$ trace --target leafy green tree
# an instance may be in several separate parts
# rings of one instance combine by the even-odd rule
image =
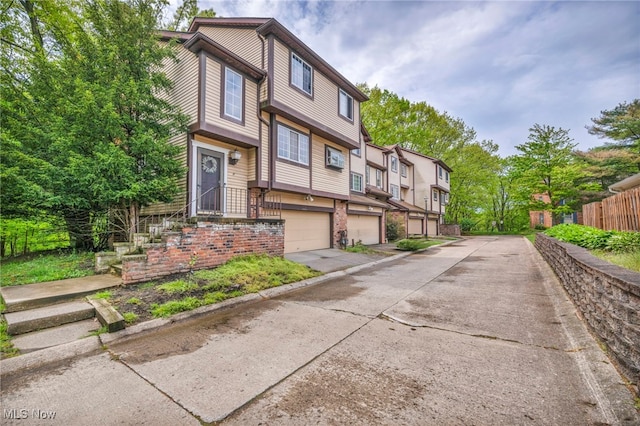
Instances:
[[[192,19],[196,17],[215,17],[217,13],[212,9],[200,9],[198,5],[198,0],[182,0],[182,4],[179,5],[174,13],[173,18],[167,26],[168,30],[179,31],[186,31],[188,28]]]
[[[620,147],[633,149],[636,153],[640,153],[640,99],[636,99],[629,103],[623,102],[611,110],[607,110],[601,111],[600,117],[592,118],[593,125],[586,127],[590,134],[596,135],[600,137],[612,139],[615,145]]]
[[[551,212],[556,224],[558,215],[570,213],[576,210],[579,206],[581,190],[590,189],[592,185],[578,183],[585,180],[586,173],[579,163],[575,160],[572,151],[577,145],[569,135],[568,130],[545,125],[536,124],[529,129],[530,133],[527,142],[516,147],[520,154],[514,157],[514,170],[526,195],[530,200],[529,205],[531,210],[545,210]],[[546,194],[550,198],[550,202],[543,201],[534,195]]]
[[[600,200],[610,195],[607,187],[621,180],[638,172],[640,168],[640,153],[636,153],[631,150],[612,146],[600,146],[585,152],[581,151],[575,151],[574,154],[587,174],[586,182],[594,183],[594,189],[583,193],[583,203],[587,203]]]
[[[176,157],[180,150],[169,143],[169,137],[184,129],[185,117],[161,96],[171,87],[171,82],[161,71],[163,62],[173,57],[171,48],[158,43],[156,32],[165,2],[158,0],[94,0],[70,3],[62,0],[44,0],[36,2],[23,0],[9,5],[7,19],[12,28],[30,28],[19,32],[11,39],[3,40],[2,64],[5,69],[2,88],[3,146],[9,147],[9,154],[2,157],[3,180],[23,177],[22,188],[33,193],[26,196],[16,191],[9,195],[14,200],[34,200],[33,205],[64,217],[72,239],[79,248],[94,249],[93,228],[109,209],[120,208],[129,211],[129,229],[134,229],[140,207],[158,201],[169,201],[177,191],[176,181],[184,172]],[[35,161],[39,171],[28,173]],[[12,66],[12,57],[21,67]],[[22,202],[16,206],[24,206],[30,203]]]

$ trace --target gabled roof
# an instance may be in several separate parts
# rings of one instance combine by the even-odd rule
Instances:
[[[197,32],[188,40],[184,44],[185,47],[195,53],[201,50],[203,50],[223,60],[233,67],[241,71],[257,80],[265,76],[266,72],[255,66],[219,44],[202,33]]]
[[[355,99],[361,102],[368,100],[368,97],[330,65],[274,18],[225,18],[215,17],[211,18],[197,17],[193,19],[189,29],[190,32],[196,32],[200,26],[210,26],[240,28],[254,28],[259,35],[266,36],[272,34],[294,50],[307,62],[326,76]]]

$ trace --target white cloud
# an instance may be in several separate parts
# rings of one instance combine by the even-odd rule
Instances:
[[[220,1],[200,0],[200,7],[214,9],[220,17],[274,17],[351,81],[378,85],[413,101],[424,101],[461,119],[477,131],[479,139],[490,139],[499,144],[503,155],[515,154],[514,146],[525,141],[530,127],[536,123],[571,129],[571,136],[585,149],[602,144],[602,140],[588,134],[584,128],[601,110],[614,108],[618,103],[640,97],[640,2],[501,2],[369,1],[315,1],[261,0]]]

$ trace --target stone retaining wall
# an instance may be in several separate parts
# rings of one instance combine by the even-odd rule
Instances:
[[[560,242],[543,234],[537,234],[535,242],[536,247],[558,276],[564,287],[592,330],[606,346],[619,365],[622,371],[636,387],[640,384],[640,274],[611,264],[593,256],[585,249],[577,246]]]
[[[223,219],[209,222],[198,222],[175,232],[166,232],[162,234],[162,242],[143,244],[144,254],[127,255],[122,258],[122,278],[124,284],[136,283],[174,274],[219,266],[235,256],[246,254],[266,254],[274,256],[284,256],[284,220]]]

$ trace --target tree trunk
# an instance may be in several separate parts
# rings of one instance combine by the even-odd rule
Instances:
[[[71,211],[65,212],[65,220],[72,248],[83,251],[94,251],[93,231],[91,221],[90,211],[86,210],[73,210]]]

